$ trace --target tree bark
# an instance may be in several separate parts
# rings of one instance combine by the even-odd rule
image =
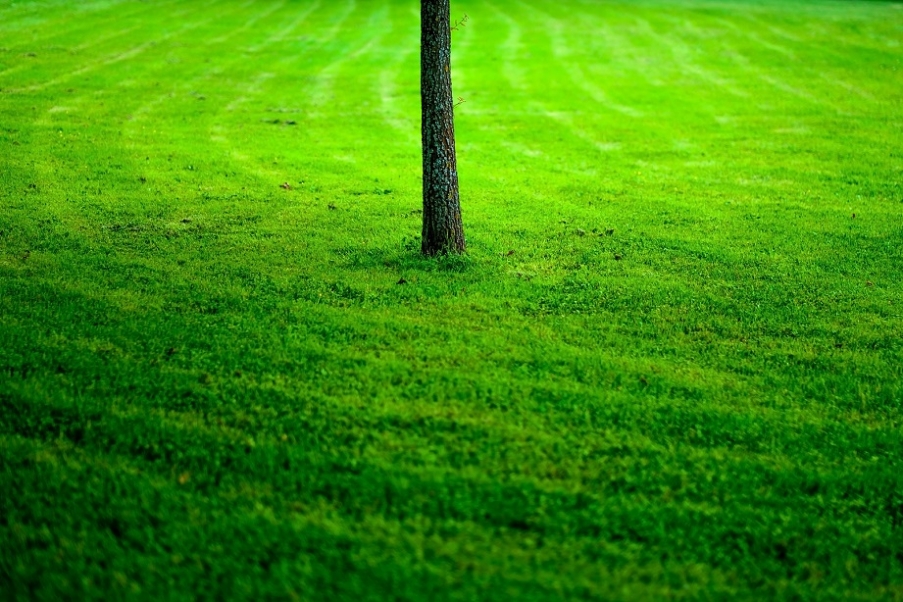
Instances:
[[[421,82],[423,181],[423,213],[422,252],[427,255],[446,253],[461,253],[466,249],[460,207],[453,118],[454,106],[451,84],[451,51],[450,0],[421,0]]]

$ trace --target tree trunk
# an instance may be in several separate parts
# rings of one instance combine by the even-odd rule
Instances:
[[[423,200],[422,252],[427,255],[443,253],[461,253],[466,249],[461,218],[455,148],[453,112],[454,106],[451,85],[451,55],[450,0],[421,0],[421,90],[422,112]]]

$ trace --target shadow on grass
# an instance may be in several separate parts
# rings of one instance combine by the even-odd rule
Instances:
[[[346,246],[333,249],[333,253],[344,260],[343,267],[355,269],[375,270],[390,268],[400,271],[425,273],[438,272],[448,272],[463,273],[472,270],[476,263],[469,254],[447,254],[428,257],[421,253],[419,238],[405,236],[398,247],[382,247],[370,248],[358,245]]]

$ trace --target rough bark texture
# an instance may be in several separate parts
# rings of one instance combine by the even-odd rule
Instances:
[[[454,107],[451,84],[451,55],[450,0],[421,0],[421,90],[422,112],[423,186],[423,216],[422,253],[429,255],[444,253],[460,253],[466,249],[461,218],[455,148],[453,111]]]

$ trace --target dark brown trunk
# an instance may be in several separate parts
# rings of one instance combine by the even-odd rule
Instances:
[[[451,85],[450,0],[421,0],[421,89],[422,111],[423,200],[422,253],[429,255],[444,253],[460,253],[466,249],[461,218],[455,148],[453,110],[454,106]]]

